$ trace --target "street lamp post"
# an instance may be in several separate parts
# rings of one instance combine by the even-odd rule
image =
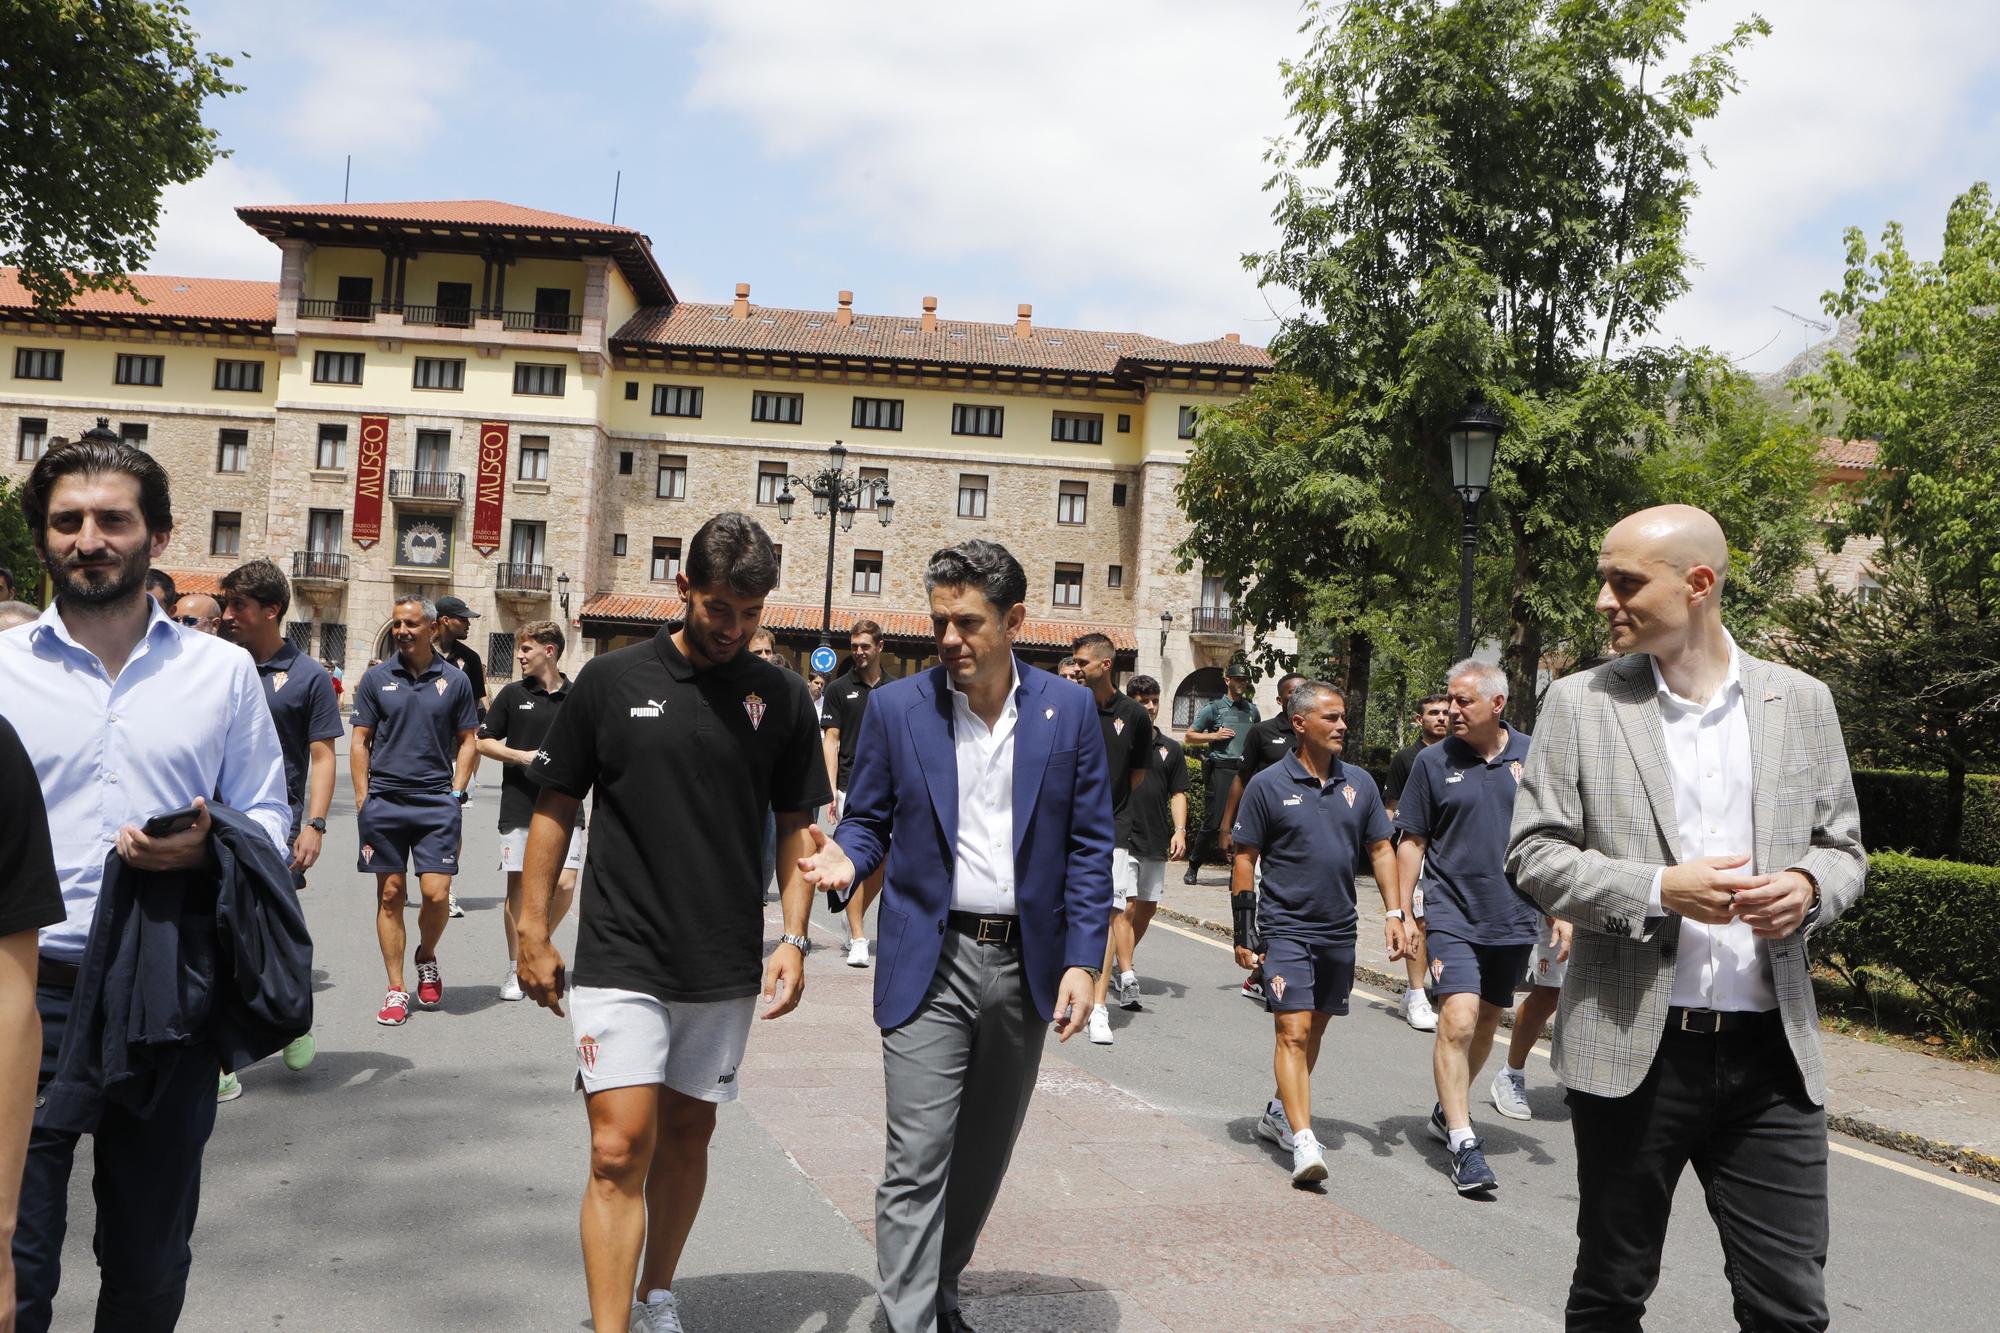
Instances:
[[[1506,423],[1475,391],[1448,431],[1453,487],[1461,499],[1461,563],[1459,597],[1458,658],[1469,658],[1473,650],[1473,604],[1474,558],[1477,539],[1477,508],[1489,488],[1498,441]]]
[[[871,496],[882,527],[891,523],[894,504],[885,478],[862,479],[845,471],[846,449],[838,439],[829,450],[830,463],[826,468],[804,475],[788,474],[777,504],[781,522],[790,524],[795,503],[792,487],[796,484],[812,495],[814,516],[827,519],[827,547],[820,646],[831,648],[831,611],[837,534],[851,529],[862,500]]]

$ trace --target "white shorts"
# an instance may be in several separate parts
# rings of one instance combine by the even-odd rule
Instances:
[[[1123,911],[1130,900],[1136,900],[1156,903],[1162,900],[1165,889],[1166,861],[1138,858],[1123,848],[1114,848],[1111,875],[1113,911]]]
[[[738,1073],[758,997],[706,1002],[665,1002],[641,993],[613,988],[575,987],[567,995],[578,1062],[577,1082],[586,1093],[621,1087],[662,1084],[694,1099],[715,1103],[734,1101],[739,1091]]]
[[[522,828],[500,833],[500,869],[505,872],[516,872],[524,869],[524,855],[529,830]],[[573,828],[562,868],[573,871],[582,869],[585,851],[585,831],[582,825]]]
[[[1563,986],[1567,968],[1567,960],[1558,961],[1560,947],[1547,942],[1546,932],[1550,929],[1547,918],[1543,918],[1540,929],[1544,932],[1534,947],[1525,980],[1528,985],[1559,988]]]

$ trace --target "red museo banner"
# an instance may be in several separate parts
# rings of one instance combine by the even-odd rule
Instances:
[[[483,556],[489,557],[501,544],[503,498],[508,451],[509,427],[507,423],[486,422],[481,425],[476,478],[476,495],[471,544]]]
[[[356,463],[356,475],[352,533],[354,544],[364,549],[370,548],[380,539],[382,507],[386,476],[388,421],[387,416],[364,416],[361,420]]]

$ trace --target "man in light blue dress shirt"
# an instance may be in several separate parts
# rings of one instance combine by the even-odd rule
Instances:
[[[34,765],[47,806],[66,919],[40,931],[37,1006],[44,1028],[43,1084],[54,1071],[111,852],[136,870],[196,869],[209,861],[209,798],[248,814],[287,855],[290,820],[281,750],[251,658],[232,644],[176,626],[146,593],[144,577],[171,535],[172,517],[166,474],[148,454],[95,431],[42,457],[22,489],[22,506],[57,595],[40,619],[0,634],[0,713],[15,727]],[[172,1329],[184,1300],[204,1147],[214,1122],[216,1065],[190,1059],[164,1081],[148,1116],[109,1104],[94,1134],[101,1327]],[[31,1135],[14,1244],[18,1328],[26,1333],[49,1328],[64,1235],[69,1181],[79,1136],[37,1127]],[[149,817],[197,805],[195,823],[184,831],[150,837],[140,829]]]

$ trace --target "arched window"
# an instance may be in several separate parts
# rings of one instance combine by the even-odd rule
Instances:
[[[1190,673],[1179,682],[1174,697],[1171,716],[1173,729],[1185,731],[1192,725],[1194,718],[1204,704],[1225,695],[1224,675],[1221,668],[1205,667]]]

